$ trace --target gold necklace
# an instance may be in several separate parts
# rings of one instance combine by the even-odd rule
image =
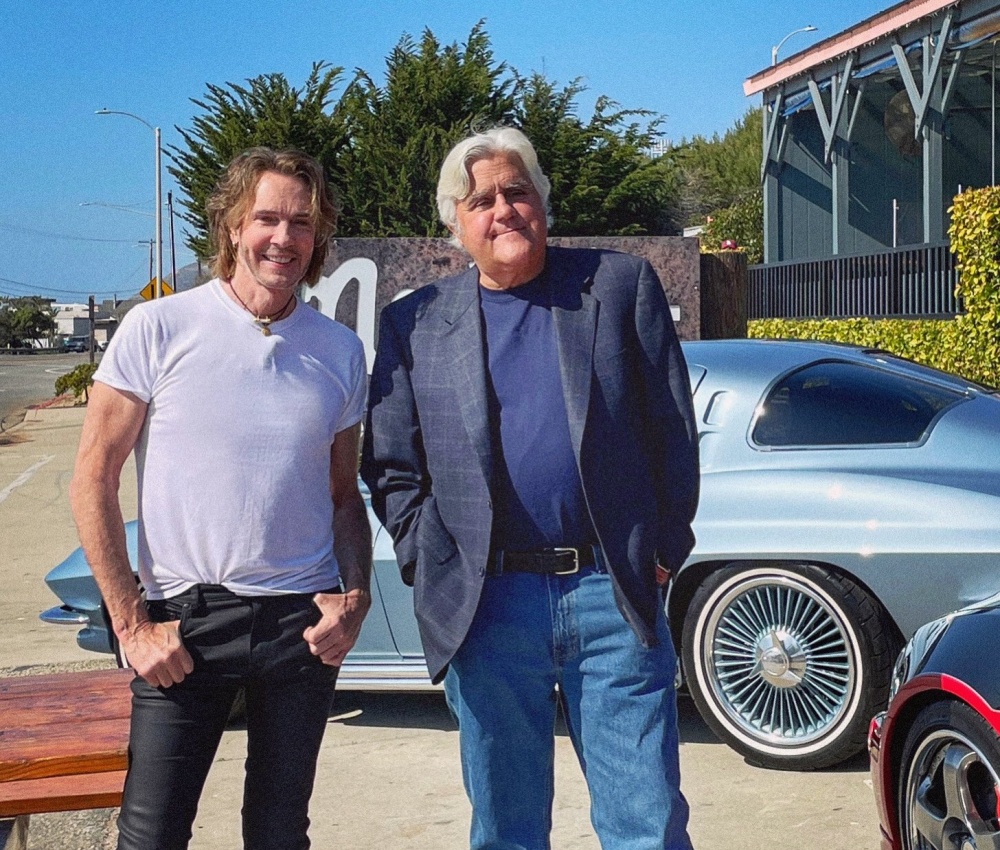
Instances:
[[[230,281],[227,282],[234,296],[241,305],[253,318],[254,323],[261,329],[262,334],[266,337],[272,334],[269,326],[275,321],[280,320],[284,315],[286,311],[295,299],[295,295],[294,290],[280,310],[273,314],[266,316],[258,315],[252,311],[238,294]]]

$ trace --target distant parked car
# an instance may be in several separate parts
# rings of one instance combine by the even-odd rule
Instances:
[[[872,776],[879,810],[883,850],[968,850],[1000,847],[1000,678],[996,649],[1000,632],[1000,595],[922,626],[906,645],[895,666],[888,710],[874,718],[869,734]]]
[[[89,352],[90,348],[90,336],[73,336],[67,338],[63,345],[63,350],[67,352],[75,352],[82,353]]]
[[[702,474],[696,548],[672,582],[666,604],[688,687],[704,719],[719,736],[754,763],[788,769],[818,768],[839,762],[864,749],[869,718],[885,704],[893,661],[902,642],[922,623],[1000,590],[1000,399],[989,390],[881,352],[840,345],[803,342],[734,340],[684,343],[698,420]],[[409,590],[400,581],[387,534],[369,514],[375,534],[375,604],[339,681],[346,687],[427,685]],[[43,619],[85,618],[79,641],[86,647],[111,651],[99,594],[79,551],[46,577],[65,605],[43,615]]]

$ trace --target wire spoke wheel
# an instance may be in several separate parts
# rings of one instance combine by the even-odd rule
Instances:
[[[892,651],[885,638],[884,614],[862,588],[822,567],[796,565],[730,566],[711,573],[696,592],[687,613],[682,646],[687,677],[696,704],[712,730],[756,764],[787,769],[815,768],[839,762],[863,748],[869,711],[887,684]],[[871,669],[879,669],[879,681],[874,683]]]
[[[790,739],[801,745],[821,736],[845,711],[855,684],[855,665],[850,656],[846,627],[837,611],[809,589],[789,582],[778,584],[763,577],[736,588],[724,598],[709,623],[707,633],[712,636],[702,647],[706,665],[714,670],[713,685],[716,697],[735,721],[753,733],[778,744]]]

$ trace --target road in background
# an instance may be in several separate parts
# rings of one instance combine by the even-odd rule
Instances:
[[[89,354],[39,354],[13,355],[0,353],[0,429],[7,429],[20,420],[19,412],[30,405],[54,398],[54,383],[59,376],[70,371],[79,364],[89,362]]]

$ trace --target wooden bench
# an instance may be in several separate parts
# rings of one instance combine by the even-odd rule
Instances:
[[[25,850],[29,819],[31,814],[120,806],[127,761],[132,671],[111,669],[0,679],[0,847],[4,850]]]

